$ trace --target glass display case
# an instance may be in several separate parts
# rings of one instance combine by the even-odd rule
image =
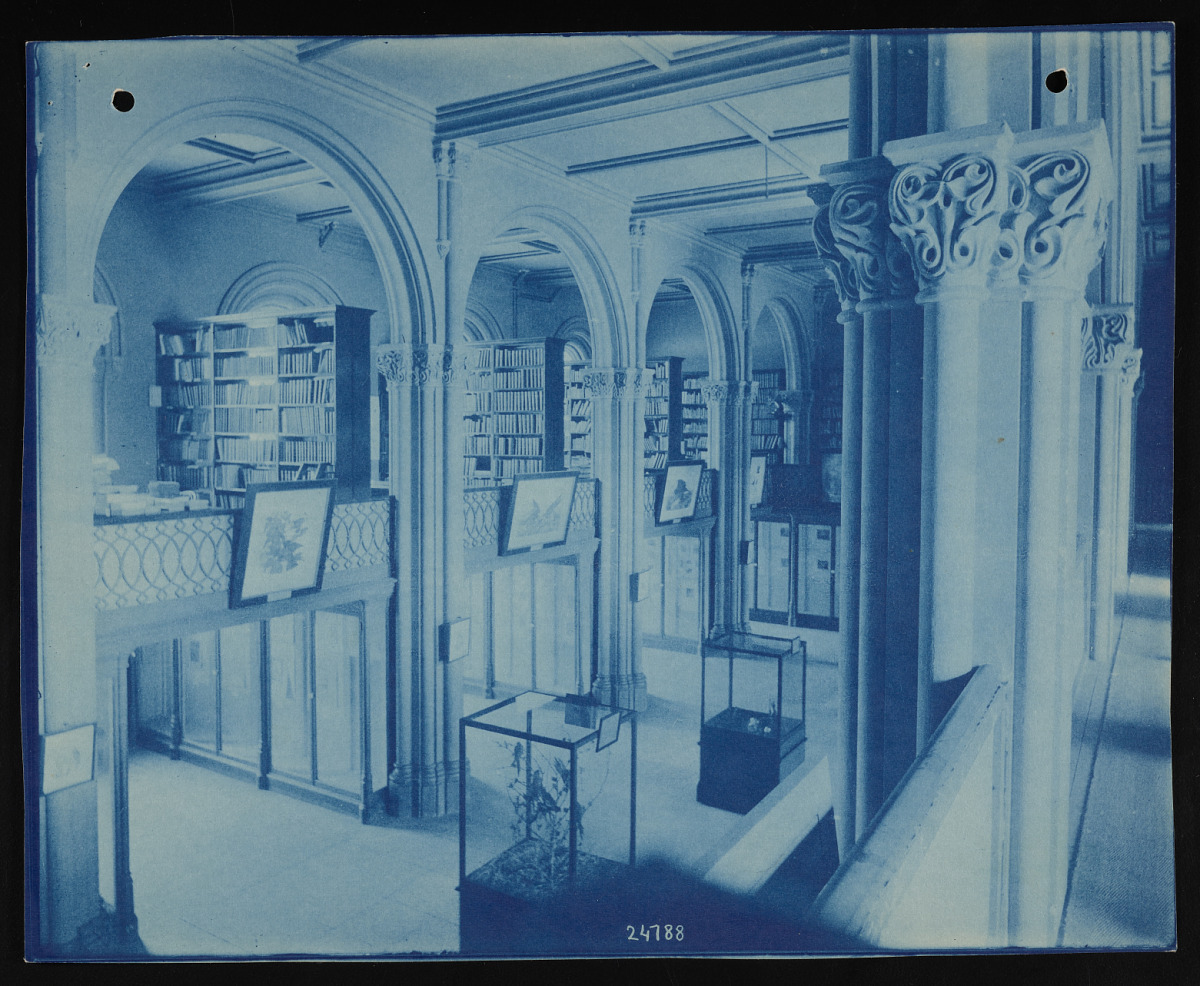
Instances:
[[[785,639],[745,633],[725,633],[708,638],[702,645],[700,773],[697,795],[699,803],[744,814],[750,810],[790,772],[803,762],[805,745],[806,671],[806,642],[798,638]]]
[[[637,717],[633,711],[597,705],[585,696],[560,696],[529,690],[460,719],[461,760],[467,767],[460,773],[459,844],[460,942],[463,952],[500,953],[512,951],[513,943],[528,937],[530,922],[544,922],[559,903],[580,899],[588,886],[617,879],[636,858]]]

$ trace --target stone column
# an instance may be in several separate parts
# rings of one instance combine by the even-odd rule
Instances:
[[[93,359],[110,334],[115,309],[80,299],[42,295],[36,301],[36,535],[37,569],[36,602],[38,733],[42,736],[97,723],[97,677],[94,598],[95,566],[79,563],[89,553],[93,535],[91,460]],[[71,950],[85,933],[85,925],[105,921],[99,888],[97,792],[94,780],[41,796],[39,803],[42,943],[56,952]]]
[[[447,487],[451,467],[446,462],[461,446],[461,434],[452,424],[462,407],[452,405],[456,372],[454,347],[438,344],[390,343],[376,348],[376,364],[389,389],[390,485],[397,504],[394,546],[397,578],[396,625],[396,762],[388,782],[392,807],[418,816],[440,815],[451,808],[459,770],[455,743],[446,740],[455,727],[457,700],[453,670],[439,659],[438,626],[455,615],[448,607],[459,604],[457,591],[447,585],[462,568],[452,560],[461,552],[461,519],[451,515],[461,511],[461,493],[456,499]],[[449,444],[457,434],[459,445]]]
[[[923,748],[957,693],[957,684],[974,666],[975,630],[976,507],[979,369],[983,304],[989,297],[989,277],[1000,238],[1000,219],[1007,206],[1008,175],[1004,162],[1012,137],[1006,126],[973,128],[956,134],[896,141],[886,144],[885,154],[900,167],[891,185],[892,227],[908,248],[921,290],[916,299],[924,308],[924,412],[922,429],[921,588],[918,641],[917,749]]]
[[[1088,392],[1096,402],[1095,428],[1096,472],[1093,484],[1094,493],[1092,530],[1093,559],[1090,607],[1092,658],[1105,661],[1111,658],[1114,644],[1114,587],[1117,581],[1116,548],[1119,535],[1117,498],[1119,468],[1121,371],[1126,358],[1132,353],[1133,323],[1133,305],[1093,307],[1092,312],[1082,323],[1083,370]]]
[[[777,392],[775,400],[786,409],[784,461],[794,464],[805,465],[811,463],[811,414],[814,396],[812,389],[790,389]]]
[[[1133,451],[1132,444],[1134,412],[1138,393],[1144,382],[1141,370],[1142,349],[1136,349],[1125,356],[1120,371],[1118,397],[1119,402],[1116,458],[1117,468],[1116,488],[1114,494],[1116,513],[1114,553],[1114,594],[1126,592],[1129,580],[1129,566],[1128,557],[1131,529],[1133,487],[1132,482]]]
[[[1022,447],[1018,537],[1018,614],[1015,663],[1010,846],[1010,935],[1012,945],[1043,947],[1055,942],[1065,894],[1069,855],[1069,816],[1071,685],[1076,665],[1068,651],[1075,638],[1072,612],[1076,490],[1064,465],[1077,457],[1070,445],[1072,415],[1077,419],[1078,370],[1081,344],[1077,314],[1090,271],[1096,266],[1104,240],[1111,176],[1103,123],[1022,134],[1012,151],[1024,184],[1019,211],[1029,218],[1022,228],[1020,277],[1028,292],[1022,330],[1025,427],[1027,438]]]
[[[859,598],[862,377],[862,316],[857,312],[858,292],[854,268],[835,244],[829,221],[829,201],[833,192],[825,186],[815,186],[809,194],[821,207],[813,222],[813,238],[819,254],[835,286],[842,309],[837,319],[843,325],[842,470],[838,551],[838,584],[840,647],[839,670],[839,703],[835,813],[839,852],[843,859],[856,842],[856,812],[859,686]]]
[[[718,501],[721,509],[731,508],[738,533],[738,553],[733,557],[737,564],[741,585],[740,597],[737,602],[737,624],[743,631],[749,632],[749,608],[755,592],[756,565],[749,564],[749,557],[742,557],[741,545],[750,543],[756,535],[751,521],[747,490],[752,444],[752,426],[753,408],[759,385],[750,379],[744,400],[736,409],[736,414],[730,422],[737,431],[736,439],[738,451],[728,483],[721,482],[730,495]],[[742,285],[741,298],[741,364],[746,378],[751,378],[751,343],[754,313],[753,302],[753,283],[756,271],[755,265],[743,262],[741,270]]]
[[[714,572],[713,635],[728,632],[747,632],[748,598],[742,572],[739,544],[746,539],[747,514],[745,480],[749,461],[749,430],[746,422],[751,409],[754,388],[748,382],[736,380],[709,380],[702,387],[702,396],[708,408],[709,445],[709,462],[718,470],[717,520],[714,551]]]
[[[823,169],[824,176],[837,186],[828,209],[834,244],[850,264],[860,297],[855,308],[863,317],[861,450],[860,555],[857,812],[857,837],[861,835],[915,755],[917,560],[919,556],[920,450],[921,416],[920,331],[912,300],[916,290],[909,260],[889,227],[888,188],[893,169],[887,160],[875,158]]]
[[[600,492],[600,552],[597,591],[597,677],[593,691],[600,703],[640,710],[646,705],[646,679],[642,669],[640,615],[631,593],[631,575],[644,569],[643,446],[645,399],[652,373],[643,367],[619,368],[593,368],[584,374],[584,387],[591,400],[593,419],[594,469]]]

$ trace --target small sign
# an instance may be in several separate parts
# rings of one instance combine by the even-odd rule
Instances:
[[[95,728],[93,723],[55,734],[48,734],[43,737],[42,754],[42,793],[48,794],[92,780],[93,776]]]
[[[441,624],[441,645],[442,659],[448,663],[466,657],[470,651],[470,632],[471,622],[469,618],[465,618]]]

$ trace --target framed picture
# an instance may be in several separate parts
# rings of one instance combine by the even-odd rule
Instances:
[[[247,488],[245,507],[241,516],[230,584],[230,607],[241,607],[318,591],[321,587],[333,502],[334,480],[256,484]]]
[[[471,618],[463,618],[442,624],[440,628],[441,640],[441,654],[443,661],[449,663],[463,658],[469,655],[470,650]]]
[[[599,722],[596,751],[598,752],[616,743],[619,737],[621,718],[621,711],[614,711],[603,716]]]
[[[664,524],[692,518],[695,512],[698,491],[704,464],[700,461],[690,461],[670,464],[666,468],[663,482],[658,491],[657,524]]]
[[[767,463],[767,453],[752,453],[749,468],[747,492],[749,506],[757,506],[762,502]]]
[[[55,734],[46,734],[42,739],[42,793],[48,794],[92,780],[94,775],[95,724],[89,724]]]
[[[505,555],[527,550],[558,545],[565,542],[578,474],[578,471],[558,471],[516,476],[507,499],[508,505],[502,524],[501,554]]]

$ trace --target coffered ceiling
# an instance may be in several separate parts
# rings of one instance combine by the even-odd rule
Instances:
[[[846,35],[651,34],[617,35],[322,38],[265,39],[253,42],[261,55],[289,64],[316,88],[326,85],[361,92],[432,128],[431,139],[467,141],[488,153],[555,175],[628,208],[631,216],[671,223],[730,252],[794,270],[815,268],[810,231],[814,207],[806,192],[823,165],[847,157],[848,45]],[[345,236],[362,236],[342,196],[324,175],[287,150],[242,135],[217,134],[178,147],[148,167],[139,178],[157,192],[189,203],[242,201]],[[489,252],[489,262],[527,270],[551,271],[563,263],[552,247],[516,233]]]

